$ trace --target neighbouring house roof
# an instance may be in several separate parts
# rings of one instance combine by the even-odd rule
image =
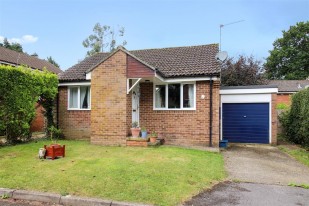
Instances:
[[[284,93],[297,92],[307,87],[309,87],[309,80],[270,80],[268,84],[269,85],[274,85],[278,86],[278,91],[280,94],[280,92]]]
[[[38,57],[31,56],[27,54],[14,51],[0,46],[0,64],[5,64],[17,66],[15,65],[26,65],[34,69],[35,69],[43,70],[44,66],[48,71],[58,74],[62,72],[62,70],[57,67],[49,62],[45,60],[37,58]]]
[[[216,61],[215,56],[218,52],[218,44],[211,44],[209,45],[191,46],[181,47],[163,48],[155,49],[135,50],[129,51],[125,50],[128,55],[130,55],[146,65],[156,69],[164,78],[201,76],[218,75],[220,72],[220,64]],[[109,53],[99,53],[87,58],[71,67],[61,74],[59,76],[60,81],[82,81],[86,80],[86,73],[102,62],[112,54]]]

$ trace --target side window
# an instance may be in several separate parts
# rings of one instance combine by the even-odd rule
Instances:
[[[78,89],[80,88],[76,87],[72,87],[71,89],[70,87],[69,103],[69,108],[78,108]]]
[[[90,86],[78,86],[74,87],[69,87],[68,90],[69,95],[68,96],[68,109],[90,109]]]

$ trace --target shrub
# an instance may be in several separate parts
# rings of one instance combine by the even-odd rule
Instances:
[[[16,67],[0,65],[0,74],[1,78],[0,85],[0,131],[3,131],[8,143],[15,143],[21,140],[26,140],[31,137],[30,128],[30,124],[35,116],[35,105],[40,98],[40,96],[46,99],[54,99],[57,93],[57,87],[58,83],[57,76],[47,71],[34,70],[30,68],[19,66],[21,67]]]
[[[48,129],[50,136],[50,140],[55,143],[58,141],[56,140],[63,139],[63,134],[61,130],[61,129],[56,128],[55,126],[52,126],[48,128]]]
[[[291,108],[282,114],[279,119],[281,122],[284,129],[284,132],[287,138],[291,141],[297,144],[300,144],[305,147],[309,147],[309,92],[309,88],[307,88],[293,95]]]
[[[276,109],[283,110],[285,110],[289,108],[287,104],[283,103],[278,103],[276,107]]]

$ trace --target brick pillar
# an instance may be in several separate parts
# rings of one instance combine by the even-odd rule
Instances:
[[[271,123],[272,122],[271,126],[272,128],[271,132],[272,134],[271,133],[272,139],[271,144],[276,145],[277,145],[277,123],[278,119],[277,116],[278,116],[276,108],[277,98],[277,94],[275,93],[273,94],[271,94],[271,99],[272,97],[271,104],[272,102],[271,111],[272,109],[271,113],[272,117]]]
[[[128,123],[129,95],[126,94],[126,77],[127,59],[126,55],[123,51],[119,50],[93,70],[91,74],[91,143],[105,145],[125,145],[125,142],[128,131]]]
[[[220,126],[219,122],[220,106],[220,93],[219,95],[220,87],[220,81],[213,81],[213,94],[212,98],[213,108],[213,118],[212,127],[213,125],[212,134],[213,146],[216,147],[220,146],[219,145],[219,134]]]

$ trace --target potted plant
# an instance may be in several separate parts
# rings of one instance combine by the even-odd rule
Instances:
[[[135,120],[132,124],[131,133],[133,138],[138,138],[141,130],[138,126],[138,122],[136,121]]]
[[[157,139],[158,136],[156,132],[154,131],[152,131],[150,137],[150,141],[151,143],[155,143]]]
[[[147,131],[145,127],[142,127],[141,130],[142,138],[147,138]]]
[[[50,145],[58,145],[57,143],[57,139],[61,136],[61,132],[62,133],[60,129],[58,129],[54,126],[52,126],[48,128],[48,133],[49,131],[51,142],[53,143]]]
[[[49,157],[53,160],[57,157],[61,156],[64,157],[65,157],[65,145],[61,146],[61,145],[56,143],[57,138],[59,138],[62,134],[61,130],[56,128],[57,127],[52,126],[48,128],[49,134],[50,132],[50,137],[52,142],[53,143],[49,146],[44,145],[45,153],[44,158]]]

